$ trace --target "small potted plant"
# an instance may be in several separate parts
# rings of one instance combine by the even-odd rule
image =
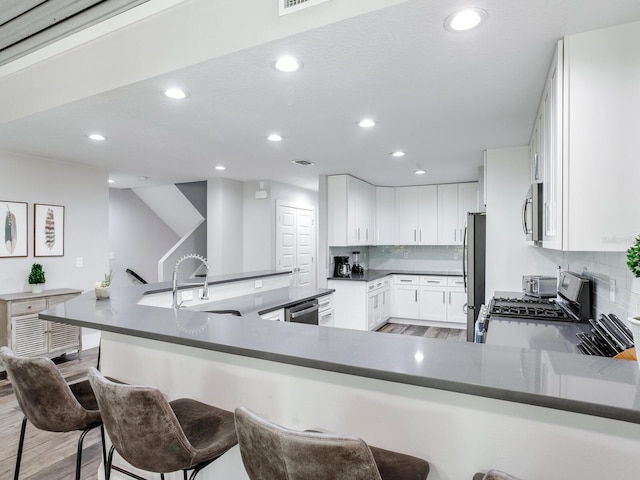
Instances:
[[[95,294],[97,299],[105,299],[110,297],[110,286],[112,279],[113,274],[110,270],[109,274],[105,274],[103,281],[96,282],[95,287]]]
[[[28,278],[28,282],[31,286],[32,293],[41,293],[43,290],[45,281],[45,273],[41,264],[34,263],[31,268]]]
[[[636,278],[640,278],[640,235],[635,239],[635,243],[627,250],[627,265],[634,277],[634,282]],[[640,316],[630,316],[628,319],[633,335],[636,348],[640,343]],[[636,352],[636,357],[640,366],[640,357]]]

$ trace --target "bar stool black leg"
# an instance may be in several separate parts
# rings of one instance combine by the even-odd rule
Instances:
[[[19,474],[22,454],[23,450],[24,440],[26,429],[27,419],[25,415],[22,422],[21,431],[19,441],[19,445],[16,462],[15,472],[14,476],[14,480],[19,480]]]

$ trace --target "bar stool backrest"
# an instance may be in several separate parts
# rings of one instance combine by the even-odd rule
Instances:
[[[87,424],[95,421],[96,411],[86,410],[76,399],[57,367],[48,357],[18,357],[7,347],[0,347],[0,359],[4,365],[13,388],[19,405],[26,418],[36,427],[43,430],[55,432],[67,432],[85,428]]]
[[[302,432],[288,429],[272,423],[241,406],[235,410],[236,429],[242,458],[245,468],[251,480],[382,480],[371,451],[364,441],[355,437],[313,432]]]
[[[175,415],[168,402],[160,391],[154,387],[113,383],[94,368],[89,368],[89,379],[99,405],[104,425],[115,449],[125,460],[135,467],[151,472],[170,472],[183,469],[190,464],[195,455],[194,449],[186,437]]]

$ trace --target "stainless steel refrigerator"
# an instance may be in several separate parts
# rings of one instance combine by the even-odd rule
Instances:
[[[463,240],[463,252],[462,256],[463,264],[463,276],[465,291],[467,295],[467,341],[474,342],[474,334],[475,324],[481,307],[485,301],[485,270],[486,248],[486,213],[468,213]]]

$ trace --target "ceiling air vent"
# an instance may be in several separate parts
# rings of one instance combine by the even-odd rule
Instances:
[[[329,1],[330,0],[279,0],[279,15],[282,16],[290,13],[322,3]]]
[[[316,164],[313,162],[301,159],[297,160],[293,160],[292,163],[302,166],[312,166]]]

